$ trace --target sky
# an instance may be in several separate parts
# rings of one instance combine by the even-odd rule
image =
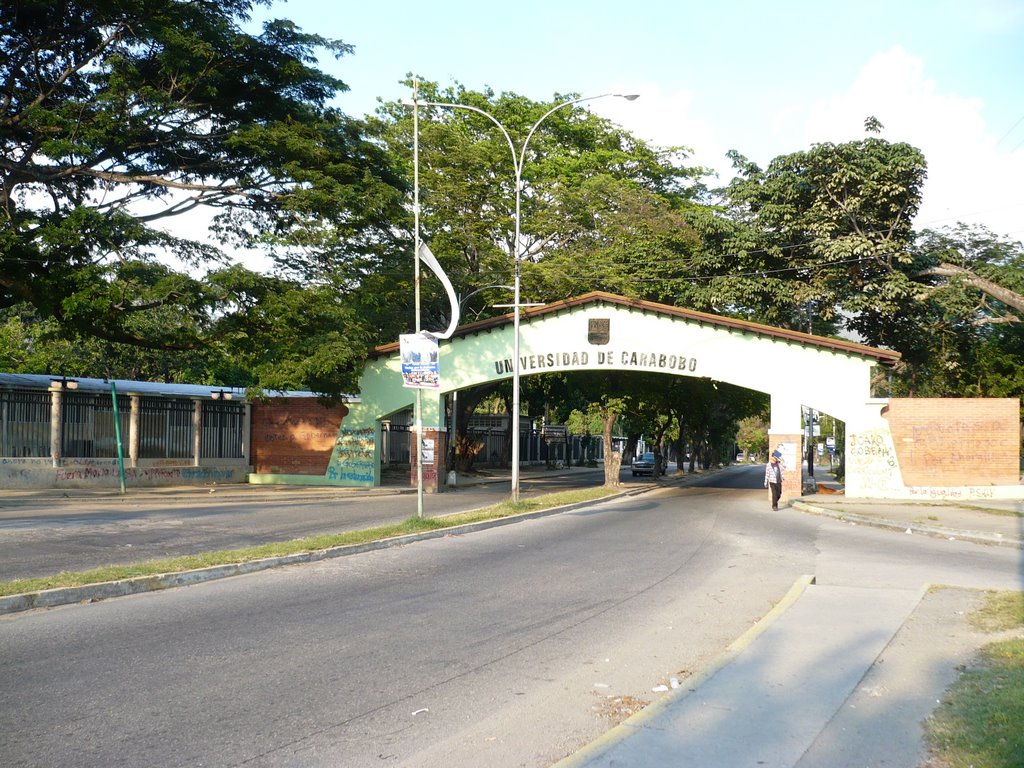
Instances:
[[[372,2],[293,0],[258,9],[253,21],[267,17],[292,19],[304,30],[353,45],[354,52],[337,60],[325,57],[319,67],[343,80],[350,88],[335,104],[354,118],[373,113],[379,102],[411,98],[410,90],[400,84],[409,72],[430,81],[550,100],[557,94],[638,93],[636,102],[607,98],[592,102],[589,108],[656,146],[689,146],[693,164],[716,168],[723,183],[731,177],[726,151],[735,150],[764,168],[776,156],[809,149],[816,143],[863,139],[865,117],[874,116],[883,124],[882,139],[913,144],[924,153],[930,167],[916,228],[940,228],[961,222],[984,225],[996,234],[1024,241],[1024,0],[866,0],[838,3],[827,0],[616,0],[519,0],[513,3],[454,0]]]

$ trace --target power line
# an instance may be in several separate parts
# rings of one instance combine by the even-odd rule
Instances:
[[[1021,123],[1024,123],[1024,115],[1022,115],[1006,132],[997,142],[996,146],[998,147]],[[1013,151],[1020,147],[1024,143],[1024,139],[1022,139],[1022,142],[1017,144]]]

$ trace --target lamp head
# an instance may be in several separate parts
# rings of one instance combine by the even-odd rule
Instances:
[[[73,379],[69,379],[65,376],[63,376],[58,380],[55,379],[50,381],[50,388],[74,390],[78,388],[79,384],[77,380]]]

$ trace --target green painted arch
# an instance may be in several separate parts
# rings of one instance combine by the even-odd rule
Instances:
[[[873,367],[893,364],[900,358],[897,353],[839,340],[602,293],[591,294],[522,312],[520,326],[520,377],[541,373],[592,370],[642,371],[707,378],[770,394],[772,405],[772,433],[799,434],[800,405],[810,406],[853,424],[873,418],[870,385]],[[360,379],[360,397],[352,401],[328,469],[326,481],[343,485],[380,484],[380,419],[414,406],[417,391],[403,386],[397,343],[378,348]],[[439,349],[441,385],[438,390],[421,390],[421,425],[428,430],[444,430],[443,396],[451,392],[513,377],[514,321],[510,315],[461,326]]]

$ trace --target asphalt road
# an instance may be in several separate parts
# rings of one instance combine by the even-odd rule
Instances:
[[[706,663],[768,611],[801,574],[816,574],[819,583],[907,589],[929,582],[980,588],[1019,588],[1018,551],[895,534],[790,512],[765,512],[762,492],[713,488],[669,488],[515,525],[157,593],[4,617],[0,622],[0,761],[6,766],[451,766],[547,766],[583,746],[642,703],[658,697],[651,688],[686,676]]]
[[[413,492],[368,496],[314,490],[305,500],[293,494],[285,501],[257,489],[244,497],[210,495],[183,498],[135,495],[95,498],[0,501],[0,581],[54,574],[63,571],[80,571],[107,565],[118,565],[216,550],[232,549],[320,534],[344,532],[400,522],[417,513],[417,498]],[[424,494],[424,514],[428,517],[484,507],[508,499],[509,489],[507,482],[469,486],[440,494]],[[573,488],[601,485],[603,474],[582,469],[521,481],[521,497]]]
[[[690,482],[691,486],[696,487],[717,488],[739,490],[752,490],[757,489],[764,490],[765,498],[767,498],[767,492],[763,487],[765,469],[762,463],[732,465],[727,471],[711,473],[705,476],[699,476]]]

